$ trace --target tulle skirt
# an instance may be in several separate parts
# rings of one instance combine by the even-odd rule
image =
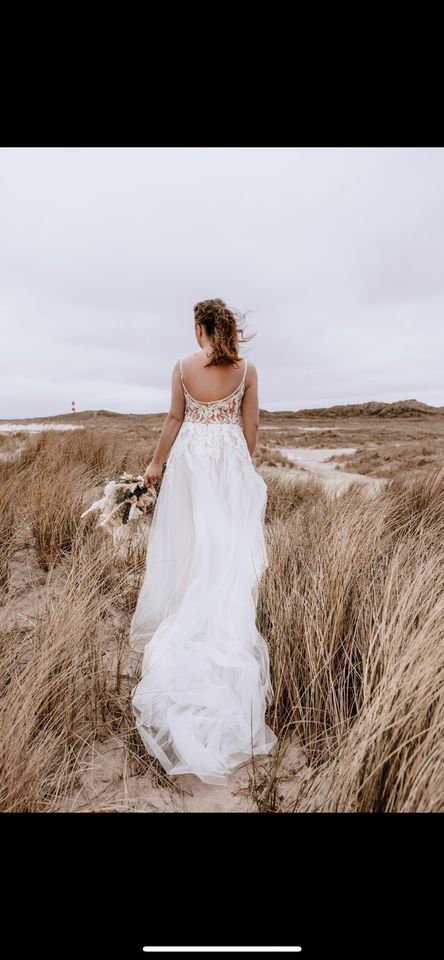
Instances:
[[[256,626],[256,608],[260,578],[268,563],[264,532],[264,519],[267,497],[266,483],[254,467],[242,429],[238,424],[218,423],[208,424],[184,422],[171,450],[164,473],[149,533],[146,571],[130,626],[130,646],[143,652],[141,679],[132,692],[132,705],[137,728],[148,753],[158,759],[168,775],[192,774],[209,784],[227,784],[231,770],[253,756],[266,754],[274,747],[277,738],[265,721],[265,711],[272,698],[268,646]]]

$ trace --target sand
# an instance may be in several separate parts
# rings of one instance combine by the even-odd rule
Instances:
[[[330,457],[340,455],[353,455],[356,451],[357,447],[318,448],[278,447],[279,451],[290,460],[297,464],[297,468],[287,469],[283,468],[287,477],[290,473],[294,478],[306,480],[314,477],[321,480],[328,488],[337,492],[341,492],[354,482],[359,484],[371,493],[377,493],[386,482],[384,479],[372,477],[343,470],[338,464],[327,462]]]
[[[310,774],[297,738],[293,737],[280,747],[281,755],[246,763],[231,775],[229,784],[223,786],[207,785],[191,774],[172,778],[172,789],[154,785],[150,776],[133,776],[125,767],[124,751],[117,741],[110,739],[101,743],[97,741],[84,759],[84,770],[78,790],[59,804],[59,812],[80,812],[85,811],[116,812],[120,811],[184,813],[191,812],[257,812],[262,801],[267,809],[273,800],[264,796],[265,785],[268,781],[267,772],[278,764],[277,777],[277,800],[280,804],[294,795],[297,784],[306,780]]]
[[[6,422],[0,422],[0,433],[13,433],[24,432],[35,433],[49,430],[64,431],[84,429],[84,425],[71,425],[52,423],[33,423],[25,424]]]

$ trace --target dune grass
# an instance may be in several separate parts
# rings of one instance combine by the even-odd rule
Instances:
[[[426,811],[443,809],[442,744],[444,713],[444,475],[437,471],[416,481],[393,481],[373,498],[366,498],[358,487],[351,487],[337,499],[324,493],[304,500],[285,518],[280,517],[268,527],[270,565],[260,586],[259,626],[268,638],[272,655],[275,698],[271,716],[274,728],[296,729],[314,776],[295,799],[292,809],[351,811]],[[280,487],[277,480],[270,491],[271,512]]]
[[[270,763],[268,780],[262,781],[257,806],[259,810],[398,811],[435,811],[444,809],[442,742],[444,715],[444,477],[438,469],[416,480],[395,478],[370,499],[353,483],[342,495],[330,495],[319,482],[267,477],[266,536],[270,562],[260,586],[256,623],[269,644],[275,698],[267,719],[279,735],[298,735],[311,775],[296,784],[282,806],[279,801],[279,762]],[[90,429],[64,434],[50,433],[31,436],[17,461],[0,463],[0,658],[1,810],[51,812],[82,787],[91,749],[112,738],[124,755],[125,776],[148,778],[155,785],[175,787],[156,762],[149,758],[135,729],[130,704],[131,689],[139,678],[140,657],[128,649],[127,632],[144,573],[147,550],[142,542],[117,555],[109,538],[96,528],[94,514],[80,521],[80,513],[100,492],[106,479],[122,469],[142,471],[151,456],[150,444]],[[82,809],[95,809],[94,795],[86,796]]]

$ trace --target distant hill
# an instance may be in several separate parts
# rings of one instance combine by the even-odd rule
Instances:
[[[426,417],[444,414],[444,406],[435,407],[414,399],[409,399],[389,403],[380,401],[373,401],[357,404],[337,405],[321,408],[306,408],[295,411],[269,411],[263,410],[259,412],[273,417],[288,416],[308,418],[333,418],[369,416],[382,418],[401,417],[405,418],[412,417]]]
[[[32,423],[58,422],[75,424],[89,421],[93,418],[107,418],[111,419],[118,418],[124,418],[130,416],[159,416],[152,414],[128,414],[100,409],[102,410],[89,410],[72,412],[68,411],[64,413],[32,418],[16,418],[8,420],[0,420],[0,423],[7,423],[12,422],[25,425]]]
[[[323,419],[327,418],[334,419],[359,417],[398,418],[427,418],[439,415],[444,415],[444,406],[435,407],[414,399],[409,399],[388,403],[380,401],[372,401],[358,404],[336,405],[330,407],[308,408],[297,410],[270,411],[260,408],[260,416],[272,420],[300,418]],[[0,423],[12,423],[23,424],[52,422],[71,423],[89,423],[93,419],[97,421],[119,420],[124,423],[126,418],[132,418],[136,423],[150,419],[165,418],[167,411],[162,411],[158,413],[121,413],[104,409],[69,412],[44,417],[26,418],[16,418],[12,420],[0,420]]]

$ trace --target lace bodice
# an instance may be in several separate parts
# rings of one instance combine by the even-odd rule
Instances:
[[[248,361],[244,360],[244,373],[241,382],[234,392],[227,397],[214,401],[206,402],[198,401],[189,394],[183,381],[182,374],[182,357],[180,360],[180,371],[182,386],[184,391],[186,404],[185,409],[184,422],[202,423],[206,424],[213,423],[223,423],[240,424],[241,420],[241,406],[245,388],[245,380],[247,365]]]

